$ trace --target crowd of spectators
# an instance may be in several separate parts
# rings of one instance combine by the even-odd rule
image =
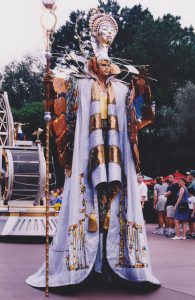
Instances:
[[[192,171],[185,173],[187,174],[186,178],[180,178],[178,182],[175,181],[174,175],[169,175],[167,180],[164,182],[162,177],[156,177],[156,183],[154,186],[154,208],[157,212],[158,218],[158,227],[153,233],[160,235],[165,235],[173,240],[185,240],[188,238],[195,238],[195,170],[190,170]]]
[[[162,176],[156,177],[156,183],[154,186],[154,199],[153,206],[156,211],[158,218],[158,228],[152,233],[160,235],[165,235],[173,240],[178,240],[182,239],[185,240],[188,238],[195,238],[195,170],[190,170],[192,171],[185,173],[187,174],[186,178],[182,177],[176,183],[174,175],[170,174],[167,180],[163,180]],[[138,174],[137,178],[140,200],[144,218],[146,221],[146,212],[148,204],[148,188],[144,181],[144,177],[142,174]],[[60,210],[63,194],[63,188],[57,188],[50,192],[49,199],[49,204],[55,208],[55,210]]]
[[[54,207],[55,210],[60,210],[61,204],[62,204],[63,194],[63,188],[57,188],[53,191],[50,191],[49,200],[49,205]]]

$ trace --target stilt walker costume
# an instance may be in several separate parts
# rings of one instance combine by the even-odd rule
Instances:
[[[152,274],[148,247],[138,189],[136,170],[139,171],[139,157],[137,145],[137,133],[138,129],[153,121],[153,115],[151,97],[146,75],[142,72],[133,77],[133,81],[128,85],[115,77],[121,72],[119,68],[108,56],[108,49],[118,31],[117,23],[112,16],[106,14],[100,10],[92,10],[89,25],[91,33],[91,42],[95,55],[89,59],[82,74],[72,74],[68,80],[60,78],[54,78],[52,73],[48,73],[45,79],[53,83],[54,95],[55,100],[51,103],[44,103],[54,113],[52,122],[53,134],[55,136],[59,160],[66,170],[63,201],[58,224],[58,228],[50,248],[49,269],[49,287],[78,284],[88,277],[91,272],[96,272],[106,274],[111,270],[123,279],[136,282],[146,281],[156,284],[160,283]],[[45,287],[45,263],[38,272],[27,278],[26,283],[32,286],[39,287]]]

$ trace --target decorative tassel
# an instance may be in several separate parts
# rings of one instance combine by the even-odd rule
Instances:
[[[95,232],[99,229],[98,228],[96,217],[94,212],[92,212],[89,217],[88,230],[88,232]]]
[[[104,221],[103,228],[107,230],[109,229],[110,219],[110,210],[108,210],[108,212],[106,214]]]

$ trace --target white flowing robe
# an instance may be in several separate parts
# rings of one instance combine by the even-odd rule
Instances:
[[[80,283],[89,275],[95,265],[95,270],[101,272],[101,240],[99,232],[88,232],[88,216],[94,211],[98,221],[98,203],[96,191],[91,185],[88,180],[89,144],[89,122],[90,112],[91,90],[93,79],[79,79],[78,107],[75,134],[72,170],[72,174],[70,178],[66,176],[64,188],[64,195],[58,223],[58,227],[50,248],[49,265],[49,287],[62,286]],[[152,274],[151,266],[145,228],[139,196],[137,178],[129,139],[127,130],[126,107],[125,103],[127,92],[127,87],[118,81],[113,81],[113,85],[115,92],[118,122],[119,128],[119,140],[122,159],[122,167],[127,179],[127,196],[125,196],[125,217],[126,221],[129,225],[129,231],[125,231],[125,247],[124,254],[125,260],[123,264],[119,263],[121,239],[120,232],[119,206],[120,196],[119,194],[111,204],[110,223],[107,238],[107,259],[110,266],[115,273],[120,277],[134,282],[147,281],[157,285],[159,282]],[[39,287],[45,287],[45,263],[35,274],[27,278],[26,283],[32,286]],[[85,187],[85,192],[81,193],[81,185]]]

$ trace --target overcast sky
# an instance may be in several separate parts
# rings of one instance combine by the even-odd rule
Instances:
[[[15,58],[20,60],[24,54],[33,54],[44,49],[42,31],[40,23],[40,17],[43,11],[42,7],[43,7],[41,0],[0,0],[0,68]],[[194,12],[195,0],[188,0],[184,1],[180,0],[123,0],[117,0],[122,7],[126,6],[130,7],[140,3],[144,8],[148,8],[155,17],[162,16],[165,14],[170,13],[174,15],[181,16],[181,22],[182,26],[188,26],[192,25],[195,29],[195,21]],[[80,9],[85,10],[97,6],[98,0],[56,0],[57,9],[56,12],[58,19],[58,27],[64,23],[72,10]]]

